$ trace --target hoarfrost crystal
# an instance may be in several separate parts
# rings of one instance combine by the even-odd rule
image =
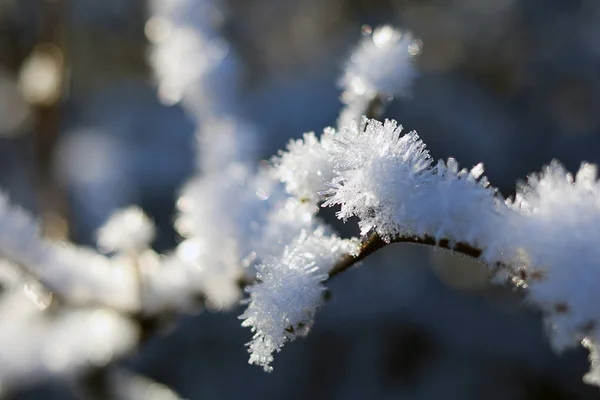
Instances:
[[[257,283],[247,289],[250,295],[248,308],[240,317],[243,321],[242,326],[251,327],[254,333],[253,340],[248,344],[251,355],[248,363],[260,365],[267,371],[272,371],[273,353],[280,351],[285,342],[292,341],[298,336],[305,336],[313,324],[315,314],[322,301],[323,288],[322,281],[326,279],[328,271],[340,256],[357,251],[357,243],[326,235],[326,228],[319,228],[313,232],[304,231],[286,247],[281,256],[271,258],[257,268]]]
[[[413,65],[413,58],[420,53],[422,45],[420,41],[414,40],[410,33],[403,33],[390,26],[386,25],[377,28],[371,33],[365,36],[354,51],[346,64],[345,71],[340,81],[340,86],[345,90],[341,98],[345,105],[338,120],[338,128],[349,127],[353,122],[357,123],[373,101],[384,103],[394,96],[408,97],[410,91],[410,87],[417,73]]]
[[[139,207],[130,207],[125,209],[116,211],[98,232],[98,246],[107,251],[114,251],[135,252],[148,248],[155,235],[155,230],[153,222],[149,219]]]

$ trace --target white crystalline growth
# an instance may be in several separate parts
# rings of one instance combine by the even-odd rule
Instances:
[[[584,338],[582,341],[582,345],[589,350],[589,355],[590,371],[583,377],[583,381],[587,384],[598,386],[600,386],[600,349],[597,343],[598,338],[594,339],[588,338]]]
[[[335,145],[334,141],[337,133],[331,128],[326,128],[318,139],[313,132],[305,133],[302,139],[292,140],[288,143],[286,151],[280,151],[278,155],[272,159],[273,167],[273,176],[285,184],[286,191],[300,199],[316,204],[322,197],[318,194],[326,189],[325,183],[333,179],[333,165],[329,154]]]
[[[410,87],[417,73],[413,63],[413,58],[421,52],[422,42],[413,39],[411,33],[403,33],[390,26],[386,25],[377,28],[365,36],[354,51],[346,64],[344,73],[339,82],[344,91],[341,99],[346,105],[339,118],[338,127],[342,128],[350,125],[352,121],[356,121],[364,114],[369,102],[378,96],[384,101],[393,96],[409,96]]]
[[[600,326],[600,292],[597,287],[600,277],[600,206],[600,186],[595,165],[583,164],[575,177],[564,169],[558,162],[554,161],[538,175],[532,175],[526,184],[520,186],[515,200],[509,203],[513,211],[505,226],[505,231],[496,233],[500,246],[505,249],[504,255],[524,280],[527,287],[527,300],[543,310],[547,327],[552,343],[556,349],[560,350],[574,346],[587,336],[597,337]]]
[[[456,160],[439,161],[434,167],[425,145],[415,132],[402,133],[402,128],[395,121],[387,120],[383,123],[375,120],[364,119],[362,125],[344,131],[338,136],[334,147],[329,152],[335,176],[329,184],[330,188],[326,193],[330,196],[323,206],[341,205],[338,218],[345,219],[354,216],[358,217],[362,235],[372,231],[387,240],[399,235],[430,236],[439,240],[447,239],[453,242],[465,242],[482,247],[486,252],[492,244],[492,234],[506,208],[497,193],[483,176],[483,166],[479,164],[470,170],[460,169]]]
[[[304,229],[314,232],[318,227],[318,222],[315,218],[318,209],[315,205],[300,201],[285,193],[282,185],[270,177],[268,170],[260,170],[255,173],[245,165],[232,165],[220,173],[208,174],[189,183],[178,203],[181,213],[176,223],[179,232],[187,239],[179,245],[172,263],[180,262],[186,273],[195,278],[189,280],[197,283],[184,290],[200,292],[206,295],[209,302],[214,308],[228,308],[236,304],[241,294],[238,281],[254,274],[253,266],[268,258],[281,255],[285,247]]]
[[[342,135],[331,154],[336,175],[330,184],[331,188],[328,192],[329,197],[324,206],[340,204],[339,218],[346,219],[356,215],[360,220],[359,224],[362,235],[373,230],[385,238],[397,234],[412,233],[411,224],[404,221],[412,221],[412,217],[409,213],[411,206],[410,202],[424,183],[431,179],[430,165],[432,161],[423,143],[414,131],[401,135],[402,128],[395,121],[387,120],[383,123],[375,120],[364,120],[360,126],[354,125]]]
[[[204,116],[210,115],[213,111],[222,112],[227,106],[236,84],[235,73],[237,69],[237,62],[227,43],[218,33],[224,19],[223,14],[219,8],[220,2],[216,0],[152,0],[149,5],[151,17],[145,27],[146,34],[152,45],[149,58],[158,82],[158,96],[164,103],[171,104],[184,100],[184,104],[195,116],[200,113]]]
[[[98,230],[97,239],[99,247],[108,252],[112,251],[131,252],[135,253],[148,248],[155,235],[155,229],[154,224],[141,208],[133,206],[124,209],[115,211],[104,225]]]
[[[250,242],[251,256],[259,261],[269,257],[279,256],[288,244],[292,242],[303,230],[313,231],[320,227],[321,221],[315,216],[320,208],[310,203],[301,201],[293,197],[288,197],[273,205],[263,222]]]
[[[275,249],[281,249],[286,244],[281,241],[293,231],[295,236],[302,225],[310,226],[314,214],[298,209],[291,209],[289,214],[284,215],[280,213],[281,208],[286,206],[288,197],[277,182],[270,178],[266,170],[255,172],[245,165],[233,164],[221,172],[200,177],[189,183],[178,203],[181,213],[176,222],[176,227],[187,240],[184,247],[178,248],[178,253],[185,262],[195,264],[199,270],[208,299],[216,307],[230,307],[235,305],[241,293],[237,282],[249,272],[247,267],[251,265],[256,257],[262,258],[268,255],[263,251],[279,254]],[[266,249],[264,237],[271,234],[270,248]],[[282,218],[273,218],[277,214]]]
[[[77,304],[96,303],[131,311],[139,308],[139,295],[137,289],[135,273],[132,269],[122,265],[112,263],[108,258],[91,249],[81,248],[69,244],[54,242],[41,237],[38,224],[31,215],[18,207],[12,206],[4,195],[0,193],[0,253],[9,260],[21,266],[38,279],[48,288],[64,298]]]
[[[406,221],[418,236],[429,235],[439,240],[444,238],[456,242],[464,242],[483,249],[485,254],[496,254],[497,250],[493,243],[498,227],[506,210],[503,200],[495,188],[491,187],[487,179],[483,174],[484,170],[481,162],[469,170],[460,168],[456,160],[449,157],[447,161],[439,160],[436,166],[431,170],[432,175],[418,187],[414,191],[410,198],[406,202]]]
[[[365,37],[352,54],[346,66],[345,72],[340,81],[340,85],[349,92],[358,96],[365,94],[380,94],[391,96],[408,94],[410,86],[416,74],[416,70],[412,64],[414,56],[420,53],[420,42],[415,41],[411,34],[401,32],[390,26],[386,25],[375,29],[372,34]]]
[[[0,383],[3,389],[26,384],[30,385],[49,378],[72,378],[89,367],[102,367],[114,359],[132,350],[137,342],[138,334],[137,327],[129,320],[118,313],[102,309],[76,309],[50,313],[44,312],[53,297],[33,283],[25,282],[21,288],[14,287],[0,299],[0,319],[4,323],[0,332],[0,347],[4,350],[0,359]]]
[[[175,225],[180,234],[188,239],[179,245],[177,251],[184,264],[194,264],[207,292],[208,301],[216,306],[231,307],[237,302],[241,293],[234,283],[244,275],[241,260],[244,256],[243,242],[250,239],[252,218],[258,217],[262,203],[249,189],[252,184],[251,172],[242,166],[233,166],[219,174],[210,174],[204,177],[200,177],[188,183],[177,203],[180,212]]]
[[[327,277],[326,273],[341,255],[356,252],[358,243],[327,235],[322,227],[312,232],[303,231],[285,250],[282,255],[267,260],[259,266],[257,275],[258,283],[248,288],[250,296],[248,308],[240,317],[243,321],[241,326],[250,327],[254,333],[253,340],[248,344],[250,355],[249,363],[260,365],[267,371],[272,371],[273,353],[280,351],[285,342],[294,340],[298,336],[305,336],[313,324],[313,318],[322,301],[324,287],[322,283]]]

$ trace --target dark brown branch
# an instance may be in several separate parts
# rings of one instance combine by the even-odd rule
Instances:
[[[337,262],[329,272],[328,280],[345,271],[371,254],[384,247],[392,243],[408,243],[433,246],[449,250],[478,260],[483,250],[462,242],[452,243],[447,239],[437,241],[432,237],[427,235],[422,237],[410,236],[401,236],[394,238],[388,242],[384,241],[378,234],[373,233],[362,243],[359,251],[356,256],[350,255],[346,255]]]

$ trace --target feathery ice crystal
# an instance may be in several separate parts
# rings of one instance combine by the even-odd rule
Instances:
[[[590,342],[599,343],[600,311],[597,306],[600,302],[600,294],[595,285],[600,279],[600,248],[597,244],[600,240],[600,185],[598,181],[596,165],[583,164],[575,177],[566,171],[558,162],[554,161],[540,175],[532,175],[526,184],[520,186],[515,200],[508,204],[514,212],[506,220],[505,232],[499,236],[512,239],[507,247],[508,252],[515,257],[512,265],[519,270],[527,289],[527,300],[542,309],[546,317],[546,325],[555,348],[559,350],[571,347],[585,338]]]
[[[410,207],[405,203],[428,177],[431,158],[415,131],[401,136],[402,127],[397,126],[396,121],[387,121],[383,124],[374,120],[365,120],[359,125],[353,124],[351,128],[342,131],[336,147],[330,152],[336,176],[330,183],[331,188],[328,192],[331,196],[323,205],[327,206],[341,204],[341,209],[337,214],[342,220],[352,216],[360,217],[361,234],[365,234],[374,229],[385,238],[395,234],[402,234],[409,225],[405,223],[410,217]]]
[[[113,265],[108,258],[93,250],[56,242],[41,237],[38,224],[28,213],[18,207],[10,205],[6,196],[0,193],[0,251],[4,257],[25,268],[49,289],[61,295],[64,299],[77,304],[102,304],[121,310],[135,310],[139,307],[138,294],[136,289],[134,272],[119,265]]]
[[[98,232],[98,246],[106,251],[111,251],[136,252],[148,248],[155,235],[155,229],[153,223],[139,207],[130,207],[125,209],[116,211],[112,215],[102,228]]]
[[[417,71],[412,65],[414,57],[420,54],[422,45],[420,41],[414,39],[410,33],[403,33],[390,26],[386,25],[377,28],[371,32],[370,27],[365,31],[365,35],[346,63],[345,71],[339,82],[344,91],[341,98],[345,105],[338,120],[338,128],[348,127],[354,122],[358,122],[372,100],[377,98],[382,102],[387,102],[389,98],[396,96],[408,97],[412,82],[417,75]]]
[[[240,317],[243,321],[242,326],[251,327],[254,334],[253,340],[248,344],[251,355],[249,362],[263,366],[266,372],[272,370],[273,353],[280,350],[285,342],[294,340],[298,336],[305,336],[312,325],[314,316],[321,303],[324,287],[322,283],[327,277],[327,273],[337,259],[345,254],[354,254],[357,250],[357,242],[341,239],[335,236],[327,235],[326,228],[320,227],[310,233],[304,230],[287,246],[279,257],[272,257],[257,267],[257,283],[247,289],[250,295],[248,308]]]
[[[76,376],[82,372],[82,368],[91,364],[100,368],[114,357],[122,355],[132,350],[137,342],[137,326],[127,318],[113,310],[94,308],[56,309],[49,313],[45,310],[52,307],[53,295],[16,265],[3,261],[0,265],[0,282],[3,288],[0,300],[0,319],[4,322],[0,334],[0,346],[3,350],[0,360],[0,378],[3,388],[24,384],[30,385],[44,379]],[[81,265],[76,266],[83,269]]]
[[[527,286],[527,300],[544,311],[546,324],[554,347],[559,350],[570,347],[582,341],[591,351],[592,368],[597,364],[597,345],[600,341],[600,313],[595,305],[600,301],[595,282],[600,281],[598,235],[600,223],[600,187],[595,166],[584,164],[574,178],[557,162],[553,162],[539,175],[533,175],[519,187],[515,200],[504,201],[483,175],[481,163],[470,170],[460,170],[455,160],[440,161],[434,166],[424,144],[413,131],[403,135],[395,121],[380,122],[366,119],[360,124],[338,132],[327,130],[320,141],[310,134],[288,146],[289,153],[280,153],[275,164],[276,174],[296,194],[307,179],[312,182],[302,190],[328,185],[328,198],[322,206],[340,205],[339,218],[358,217],[362,236],[372,232],[389,241],[402,237],[430,237],[455,243],[462,242],[481,250],[481,260],[492,266],[501,265],[504,276],[518,285]],[[313,177],[325,165],[330,166],[334,176],[324,183]],[[596,367],[585,377],[588,382],[600,381]],[[303,152],[317,156],[302,161]]]
[[[292,140],[288,143],[286,151],[280,151],[278,155],[271,160],[274,166],[272,176],[284,183],[286,191],[297,198],[316,204],[321,198],[320,194],[325,188],[325,183],[329,181],[334,177],[332,160],[328,153],[335,147],[334,141],[336,134],[335,130],[331,128],[326,128],[318,139],[313,132],[304,134],[303,139]],[[310,164],[310,168],[305,167]]]
[[[390,242],[403,237],[427,237],[453,245],[461,242],[481,250],[481,259],[510,281],[527,289],[527,300],[542,309],[554,347],[559,350],[581,343],[590,350],[591,371],[583,378],[589,383],[600,384],[600,357],[599,266],[600,186],[594,165],[583,165],[575,178],[555,161],[520,187],[514,200],[504,200],[483,175],[483,165],[461,170],[454,158],[434,163],[416,132],[402,133],[402,128],[393,120],[360,119],[374,99],[385,103],[391,96],[406,96],[415,74],[411,58],[420,52],[422,44],[386,25],[364,38],[347,64],[341,82],[345,107],[338,121],[339,129],[327,128],[319,138],[310,132],[273,158],[271,167],[253,168],[255,131],[239,118],[233,81],[235,57],[212,23],[220,13],[211,0],[154,0],[147,30],[154,47],[151,57],[159,83],[160,96],[172,102],[180,100],[198,124],[199,174],[183,189],[176,226],[184,238],[172,254],[162,257],[148,248],[155,232],[152,223],[137,207],[117,212],[97,234],[100,247],[117,253],[109,258],[95,251],[41,239],[37,223],[25,212],[9,205],[5,196],[0,194],[0,251],[5,259],[0,264],[0,282],[7,290],[0,299],[0,316],[11,316],[0,333],[0,347],[11,350],[0,361],[0,383],[25,380],[32,372],[38,377],[73,375],[82,365],[102,365],[134,348],[139,333],[131,315],[184,312],[201,294],[210,306],[229,309],[242,297],[238,281],[255,281],[247,289],[247,308],[240,318],[255,333],[249,346],[250,361],[270,372],[274,354],[287,342],[308,333],[323,298],[324,282],[339,259],[360,254],[360,239],[339,239],[317,216],[318,206],[340,205],[339,218],[358,217],[362,236],[376,235]],[[70,307],[53,314],[44,312],[52,298],[50,292]]]
[[[345,72],[340,81],[341,86],[356,96],[365,94],[371,97],[382,94],[386,96],[407,95],[409,91],[409,86],[412,80],[416,75],[416,71],[411,65],[413,57],[420,53],[420,42],[414,40],[410,33],[403,33],[387,25],[377,28],[364,38],[351,56],[346,66]]]
[[[201,111],[204,117],[223,112],[235,90],[237,62],[227,43],[220,35],[219,29],[224,17],[218,6],[219,0],[150,0],[151,17],[146,24],[146,33],[150,42],[154,44],[151,49],[149,58],[158,82],[158,96],[165,103],[172,104],[182,101],[184,106],[195,116]]]

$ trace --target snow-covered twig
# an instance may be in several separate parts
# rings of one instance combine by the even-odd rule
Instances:
[[[543,310],[553,346],[560,351],[581,342],[590,350],[591,371],[584,379],[593,384],[600,382],[598,368],[600,335],[597,285],[600,280],[599,258],[600,189],[595,166],[583,165],[575,177],[555,161],[519,187],[515,199],[504,199],[483,175],[482,164],[463,170],[453,158],[434,162],[416,131],[405,133],[396,121],[374,119],[393,96],[406,97],[416,72],[411,60],[421,51],[421,42],[386,25],[367,33],[349,60],[342,81],[344,106],[336,128],[326,128],[320,136],[311,133],[291,142],[268,163],[256,167],[256,130],[241,117],[237,95],[229,78],[235,75],[235,52],[222,40],[207,14],[222,16],[211,0],[155,0],[147,32],[155,45],[151,57],[159,83],[159,95],[168,102],[181,101],[198,126],[199,170],[181,192],[176,228],[185,239],[169,254],[162,256],[149,249],[154,234],[152,222],[137,207],[117,212],[99,232],[99,247],[115,254],[107,255],[41,238],[33,218],[10,205],[5,197],[0,197],[0,252],[13,271],[16,263],[29,273],[6,278],[10,289],[0,300],[0,315],[8,319],[0,335],[0,346],[12,347],[32,325],[40,332],[26,336],[28,348],[19,348],[0,361],[0,384],[12,379],[20,384],[30,373],[38,378],[72,376],[89,366],[102,368],[122,356],[161,329],[157,321],[194,309],[200,297],[206,306],[224,310],[236,306],[245,294],[239,283],[244,281],[247,309],[240,317],[254,335],[249,345],[250,361],[270,372],[274,354],[287,342],[307,334],[323,301],[324,283],[390,243],[409,243],[436,246],[472,257],[490,266],[505,281],[526,289],[528,302]],[[317,215],[320,207],[339,206],[338,219],[358,218],[360,238],[342,239]],[[53,315],[47,310],[50,293],[61,298],[61,308]],[[70,341],[65,334],[72,330],[87,340]],[[60,344],[58,354],[49,341]]]
[[[430,236],[419,237],[415,236],[400,236],[391,238],[389,241],[384,240],[376,233],[370,233],[359,245],[358,249],[355,254],[346,254],[337,261],[329,271],[327,280],[331,279],[357,264],[375,252],[391,244],[400,243],[414,244],[428,246],[433,246],[444,249],[478,260],[482,253],[482,250],[465,243],[460,242],[454,243],[447,239],[438,240]]]
[[[474,257],[493,268],[497,276],[526,289],[526,300],[543,311],[552,344],[559,351],[583,341],[595,357],[599,337],[596,327],[600,325],[600,315],[594,306],[597,295],[594,283],[600,279],[598,264],[600,253],[597,244],[600,213],[600,184],[595,166],[583,164],[576,176],[569,174],[557,161],[548,165],[541,174],[531,175],[527,183],[519,186],[515,199],[504,200],[483,175],[482,165],[461,170],[453,159],[434,164],[420,138],[413,132],[404,134],[394,120],[382,122],[364,119],[362,123],[340,131],[327,130],[319,141],[311,141],[312,153],[323,156],[323,161],[295,165],[300,180],[310,176],[314,165],[329,165],[331,169],[322,181],[315,184],[328,189],[321,192],[327,197],[324,206],[339,205],[338,218],[358,217],[363,239],[356,256],[343,256],[328,274],[333,277],[375,251],[392,242],[405,242],[435,245]],[[286,184],[296,187],[294,174],[287,172]],[[292,153],[306,151],[299,142],[289,149]],[[596,382],[596,368],[585,377],[587,382]],[[285,163],[278,163],[275,168],[291,168]],[[290,159],[285,153],[279,159]]]

